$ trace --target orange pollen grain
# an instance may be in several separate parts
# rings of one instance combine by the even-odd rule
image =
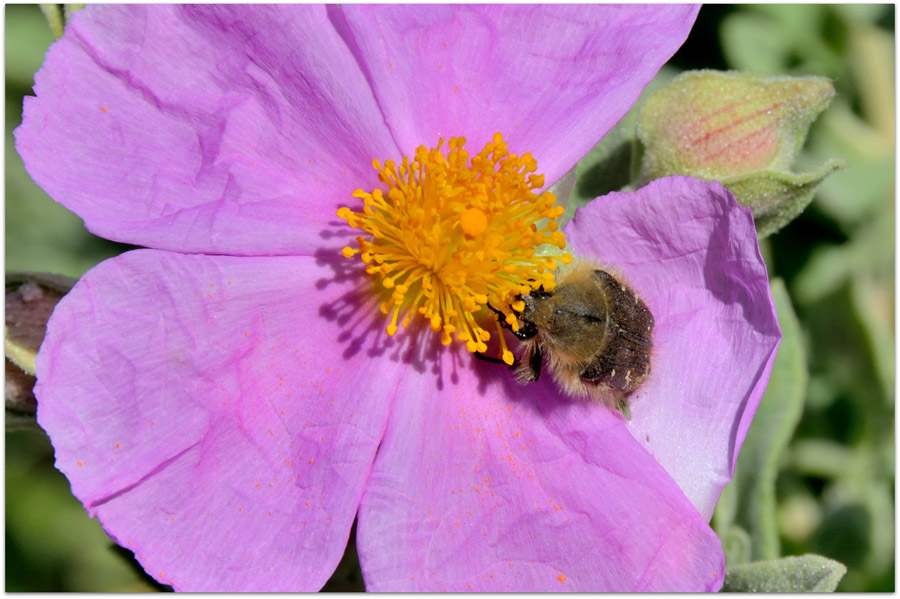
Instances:
[[[341,252],[344,257],[362,259],[366,272],[374,277],[382,295],[381,311],[388,317],[386,332],[391,336],[417,318],[440,336],[443,345],[461,341],[469,352],[485,352],[493,331],[497,331],[501,359],[511,364],[513,355],[507,348],[492,307],[502,313],[506,322],[517,322],[514,313],[522,310],[520,296],[540,287],[552,290],[556,266],[571,261],[571,255],[538,256],[535,248],[546,243],[564,250],[566,241],[555,220],[565,212],[551,192],[535,192],[544,186],[544,175],[535,174],[537,163],[530,154],[512,155],[499,132],[471,159],[462,137],[450,138],[446,146],[441,138],[435,148],[418,147],[412,160],[405,156],[399,164],[391,160],[373,161],[381,186],[369,192],[358,189],[352,194],[364,203],[358,212],[342,206],[336,215],[364,233],[356,238],[357,247],[346,246]]]

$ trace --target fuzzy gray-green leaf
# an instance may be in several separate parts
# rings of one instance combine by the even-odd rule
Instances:
[[[846,572],[846,568],[843,564],[818,555],[808,554],[801,556],[794,556],[773,560],[747,563],[730,568],[726,573],[723,592],[833,592]]]
[[[738,504],[734,521],[750,534],[753,559],[774,559],[780,555],[776,518],[775,484],[778,473],[779,458],[789,442],[802,411],[808,377],[799,324],[783,281],[775,278],[772,282],[772,292],[783,336],[767,387],[742,448],[737,464],[734,483],[738,490]]]
[[[728,531],[722,538],[722,544],[726,559],[726,571],[732,567],[748,562],[750,559],[752,548],[752,543],[748,534],[739,526],[731,526]]]

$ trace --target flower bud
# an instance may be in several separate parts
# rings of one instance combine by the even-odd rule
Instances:
[[[682,74],[648,99],[641,112],[637,134],[645,150],[640,179],[643,183],[668,175],[688,175],[721,182],[734,193],[738,201],[752,210],[760,238],[779,230],[799,214],[811,200],[819,183],[834,170],[847,167],[842,160],[831,160],[812,173],[796,174],[790,170],[804,141],[810,125],[835,95],[833,87],[827,78],[774,76],[735,72],[691,71]]]
[[[60,275],[8,272],[6,276],[5,319],[5,400],[7,429],[33,424],[36,403],[33,392],[35,381],[35,357],[44,337],[47,322],[56,304],[76,281]]]

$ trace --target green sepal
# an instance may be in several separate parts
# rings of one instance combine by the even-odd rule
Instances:
[[[66,22],[64,14],[63,5],[59,4],[39,4],[40,8],[44,15],[54,35],[57,40],[62,37],[64,30],[64,26]]]
[[[67,25],[71,22],[73,14],[77,11],[85,7],[87,5],[82,3],[80,4],[64,4],[65,23]]]
[[[812,200],[818,186],[828,175],[838,170],[846,169],[848,165],[844,160],[832,159],[812,173],[795,174],[787,171],[763,171],[731,178],[724,178],[720,181],[733,193],[740,202],[752,210],[759,238],[764,238],[781,229],[801,213]]]
[[[65,26],[71,22],[73,13],[87,6],[84,4],[39,4],[56,39],[60,39],[63,35]]]
[[[833,592],[848,569],[839,562],[814,554],[808,554],[803,556],[787,557],[775,560],[753,562],[732,567],[727,569],[722,592]]]

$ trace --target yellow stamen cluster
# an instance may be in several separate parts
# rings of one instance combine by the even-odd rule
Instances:
[[[390,160],[372,162],[387,190],[355,191],[353,196],[364,200],[361,213],[342,207],[336,215],[369,235],[356,238],[360,248],[345,247],[342,252],[347,258],[360,254],[368,273],[377,277],[391,296],[380,306],[383,313],[391,315],[386,331],[392,336],[417,313],[427,320],[446,346],[454,339],[465,343],[469,352],[485,352],[492,335],[478,322],[491,315],[488,304],[505,315],[505,322],[515,329],[518,321],[514,313],[525,306],[519,297],[541,287],[552,291],[557,262],[570,263],[571,255],[536,256],[535,247],[549,243],[563,250],[566,241],[555,220],[565,212],[551,192],[533,193],[544,185],[544,175],[534,174],[538,165],[530,154],[511,155],[499,132],[472,160],[464,149],[465,138],[450,138],[444,155],[442,138],[435,149],[417,148],[413,162],[404,157],[400,166]],[[502,359],[511,364],[513,359],[495,319]]]

